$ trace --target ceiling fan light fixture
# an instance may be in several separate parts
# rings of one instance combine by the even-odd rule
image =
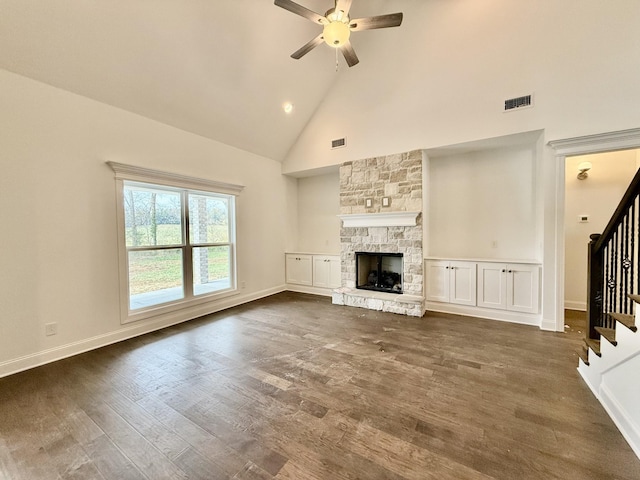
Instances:
[[[346,43],[349,39],[351,31],[350,31],[348,23],[344,23],[343,21],[332,21],[323,27],[323,39],[330,47],[338,48]]]
[[[350,41],[350,35],[352,31],[360,31],[401,26],[403,16],[402,12],[359,18],[350,20],[350,11],[352,0],[333,0],[334,8],[329,9],[324,16],[301,5],[291,0],[274,0],[274,4],[282,8],[311,21],[315,24],[323,25],[322,32],[290,55],[293,59],[299,59],[324,42],[331,47],[341,51],[349,67],[359,64],[359,60]],[[338,55],[336,50],[336,70],[338,65]]]

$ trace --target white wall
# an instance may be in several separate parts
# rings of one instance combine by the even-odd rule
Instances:
[[[298,193],[297,202],[298,242],[297,249],[301,252],[334,254],[340,255],[340,221],[337,216],[340,212],[340,188],[339,171],[332,173],[302,178],[298,178]]]
[[[109,160],[246,186],[237,201],[237,233],[238,281],[247,283],[240,295],[221,303],[207,306],[209,310],[277,291],[284,286],[283,254],[292,228],[288,217],[292,212],[290,205],[295,199],[295,180],[282,176],[278,163],[22,77],[0,69],[0,224],[2,228],[0,251],[0,375],[97,345],[153,329],[176,320],[144,321],[123,329],[119,316],[115,186],[114,173],[105,163]],[[58,335],[45,337],[44,324],[58,322]]]
[[[639,150],[629,150],[602,154],[566,158],[565,168],[565,307],[578,310],[586,310],[587,284],[587,247],[590,235],[594,233],[602,233],[636,172]],[[593,167],[588,173],[588,178],[584,180],[577,180],[578,165],[584,161],[590,161]],[[588,223],[581,223],[577,217],[588,214],[589,219]]]
[[[536,152],[534,147],[513,147],[442,157],[429,156],[429,184],[427,188],[429,208],[429,250],[426,256],[465,258],[539,260],[542,256],[537,244],[536,177]]]
[[[361,61],[356,67],[342,68],[334,86],[285,159],[284,172],[296,172],[366,158],[423,148],[427,149],[544,128],[548,140],[633,128],[640,126],[640,109],[629,107],[640,103],[637,81],[640,76],[640,63],[628,60],[640,56],[640,44],[637,40],[637,27],[640,23],[640,3],[636,0],[614,0],[604,5],[601,0],[493,0],[488,2],[458,0],[435,2],[403,2],[404,19],[401,28],[354,34],[353,43]],[[504,99],[534,94],[534,107],[504,114]],[[348,138],[347,148],[330,150],[330,140],[344,136]],[[367,35],[367,45],[358,44],[358,35]]]

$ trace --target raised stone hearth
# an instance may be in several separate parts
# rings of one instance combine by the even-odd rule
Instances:
[[[340,167],[340,217],[343,222],[341,230],[341,265],[342,287],[333,292],[333,303],[416,316],[424,315],[423,278],[422,183],[422,151],[413,152],[348,162]],[[402,294],[397,294],[356,289],[356,275],[355,252],[403,253]],[[382,197],[389,197],[389,207],[382,207]],[[372,206],[367,206],[367,198]]]
[[[405,294],[397,295],[391,293],[375,292],[346,288],[340,288],[332,291],[332,304],[366,308],[368,309],[421,317],[424,313],[423,304],[423,297]]]

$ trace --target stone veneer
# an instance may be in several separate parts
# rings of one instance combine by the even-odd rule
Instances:
[[[422,214],[417,217],[417,226],[401,227],[394,226],[358,227],[341,227],[341,265],[342,287],[333,292],[333,303],[417,316],[424,315],[423,280],[423,239]],[[422,212],[422,151],[411,152],[344,163],[340,169],[340,214],[378,213],[403,211]],[[382,293],[355,289],[355,255],[357,251],[403,253],[403,294]],[[382,207],[382,197],[390,197],[390,207]],[[372,207],[366,208],[365,199],[373,199]]]

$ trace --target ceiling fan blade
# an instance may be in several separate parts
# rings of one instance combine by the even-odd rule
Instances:
[[[336,11],[343,10],[345,15],[348,15],[351,6],[352,0],[336,0],[335,4],[335,9]]]
[[[315,23],[320,24],[325,24],[329,22],[325,17],[294,2],[290,0],[275,0],[274,3],[275,5],[280,7],[293,13],[308,19]]]
[[[295,59],[299,59],[324,41],[322,33],[317,37],[316,37],[310,41],[291,55],[291,57]]]
[[[350,31],[357,31],[375,29],[401,26],[403,15],[400,11],[400,13],[389,14],[364,18],[354,19],[349,22]]]
[[[348,41],[340,47],[340,49],[349,67],[351,67],[360,62],[350,42]]]

